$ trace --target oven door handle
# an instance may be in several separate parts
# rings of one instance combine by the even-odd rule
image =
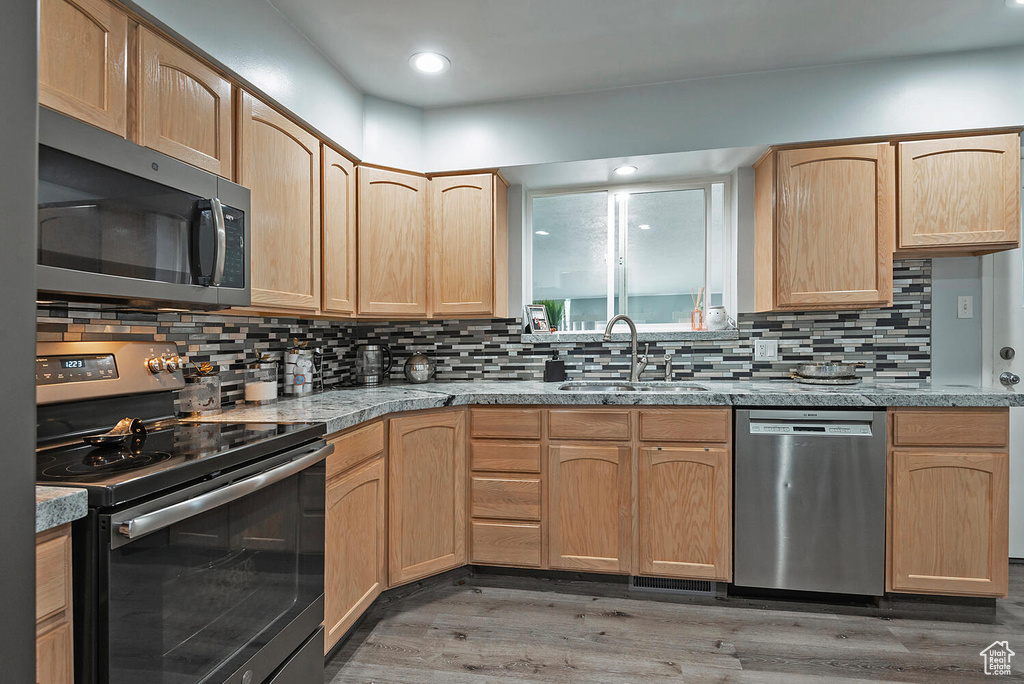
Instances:
[[[130,540],[146,535],[256,492],[289,477],[322,460],[333,451],[333,445],[329,445],[277,467],[193,498],[122,522],[115,522],[114,525],[120,534]]]

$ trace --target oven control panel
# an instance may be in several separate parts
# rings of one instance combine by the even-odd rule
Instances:
[[[114,354],[82,354],[78,355],[44,356],[36,358],[36,385],[47,385],[74,382],[81,382],[116,379],[118,375]]]
[[[178,390],[184,386],[182,363],[175,343],[140,341],[91,341],[87,342],[39,342],[36,349],[36,398],[39,405],[108,397]],[[158,372],[153,372],[154,359],[158,365]]]

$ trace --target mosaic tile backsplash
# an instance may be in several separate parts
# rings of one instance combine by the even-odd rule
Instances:
[[[220,314],[123,311],[107,305],[68,303],[39,304],[37,323],[39,341],[138,339],[176,342],[181,355],[197,363],[208,360],[222,368],[223,403],[241,402],[243,367],[260,350],[278,358],[294,337],[324,349],[323,372],[325,386],[349,382],[356,344],[381,341],[392,346],[396,360],[391,378],[402,379],[402,362],[415,352],[423,352],[435,360],[438,380],[512,379],[541,380],[545,361],[556,350],[565,361],[570,378],[628,378],[629,343],[522,343],[520,318],[485,320],[445,321],[345,322],[234,316]],[[665,353],[672,353],[675,379],[786,378],[796,363],[829,360],[862,361],[867,364],[859,373],[887,379],[928,379],[930,372],[931,260],[904,260],[895,262],[893,307],[862,311],[754,314],[740,314],[738,340],[651,343],[648,377],[661,379]],[[779,340],[779,362],[753,362],[753,345],[756,338]]]

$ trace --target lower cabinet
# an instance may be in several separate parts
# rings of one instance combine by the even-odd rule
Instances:
[[[633,569],[636,574],[682,578],[730,581],[732,572],[732,468],[730,451],[723,448],[666,446],[641,448],[638,453],[636,510],[637,516],[635,545],[637,566]]]
[[[37,671],[36,680],[38,684],[71,684],[73,679],[72,599],[71,594],[72,579],[71,572],[71,525],[67,524],[36,534],[36,651]]]
[[[390,421],[388,485],[389,489],[389,585],[394,586],[464,565],[467,559],[466,548],[466,413],[462,410],[442,412],[395,418]]]
[[[1004,409],[899,409],[892,412],[890,423],[890,477],[888,590],[893,592],[971,596],[1006,597],[1008,590],[1009,469],[1008,440],[1008,411]],[[944,438],[943,434],[953,424],[964,428]]]
[[[630,572],[631,538],[630,510],[631,506],[630,462],[631,447],[625,445],[603,444],[550,444],[548,461],[549,497],[548,533],[549,537],[549,566],[554,569],[615,573]]]
[[[385,491],[386,476],[384,456],[380,455],[369,463],[356,467],[328,483],[326,505],[325,621],[325,652],[329,651],[372,603],[385,587],[387,537],[385,508],[386,504]]]
[[[897,451],[892,452],[893,484],[892,530],[892,591],[928,594],[948,594],[986,596],[1007,596],[1008,587],[1008,453],[971,452],[961,450]]]

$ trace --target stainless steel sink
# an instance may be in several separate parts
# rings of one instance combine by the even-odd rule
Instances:
[[[646,392],[684,393],[705,392],[709,390],[705,387],[697,385],[672,383],[670,384],[644,385],[636,387],[637,391]]]
[[[613,392],[632,392],[637,390],[633,385],[626,383],[601,383],[579,382],[570,382],[560,386],[558,390],[580,392],[610,393]]]

